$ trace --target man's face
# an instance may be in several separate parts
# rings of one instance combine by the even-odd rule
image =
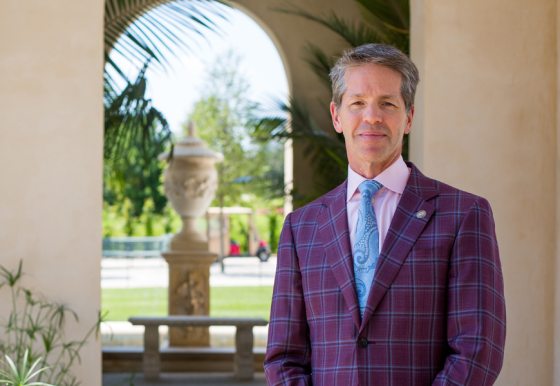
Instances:
[[[408,113],[401,95],[401,75],[390,68],[375,64],[365,64],[359,66],[347,68],[345,75],[346,90],[343,94],[341,104],[337,107],[331,102],[330,109],[334,127],[337,132],[344,135],[349,164],[354,171],[367,178],[373,178],[393,163],[401,155],[403,136],[410,132],[414,110],[412,106]]]

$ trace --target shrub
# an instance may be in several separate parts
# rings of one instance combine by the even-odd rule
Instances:
[[[75,322],[79,322],[77,314],[66,306],[62,304],[51,302],[23,287],[20,283],[22,276],[22,260],[16,271],[11,271],[0,265],[0,289],[9,289],[11,300],[11,309],[6,320],[0,319],[0,352],[3,359],[7,356],[3,371],[4,375],[24,376],[26,371],[31,374],[28,367],[30,363],[42,370],[34,374],[36,385],[45,384],[53,384],[59,386],[76,386],[80,384],[76,377],[70,371],[73,364],[80,361],[79,352],[91,336],[98,333],[102,318],[100,314],[97,321],[80,340],[65,340],[64,329],[67,317],[71,317]],[[13,373],[12,362],[18,373]],[[4,380],[8,385],[13,383]]]

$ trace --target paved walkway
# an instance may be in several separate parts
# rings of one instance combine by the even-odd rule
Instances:
[[[135,259],[119,258],[102,258],[101,283],[102,288],[125,288],[148,287],[168,287],[168,266],[164,259],[160,258],[139,258]],[[267,262],[261,262],[255,257],[229,257],[224,260],[224,271],[222,274],[219,263],[212,264],[210,270],[210,286],[261,286],[273,284],[276,265],[276,257],[272,256]]]

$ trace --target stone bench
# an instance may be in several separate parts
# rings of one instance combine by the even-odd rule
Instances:
[[[242,318],[220,317],[176,315],[161,317],[133,317],[129,318],[129,322],[134,325],[144,325],[144,336],[143,371],[145,378],[151,380],[159,378],[160,369],[159,325],[182,327],[193,326],[236,326],[234,365],[233,366],[235,378],[241,380],[249,380],[254,378],[253,357],[253,326],[264,326],[268,324],[266,320],[259,318]]]

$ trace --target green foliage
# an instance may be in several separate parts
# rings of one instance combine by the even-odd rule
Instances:
[[[167,299],[168,293],[167,288],[102,288],[102,307],[107,316],[107,321],[126,321],[131,315],[160,316],[167,315]],[[235,286],[233,287],[212,287],[210,293],[210,315],[215,317],[224,316],[255,317],[262,317],[268,320],[272,295],[272,286],[253,286],[243,287]],[[255,264],[260,264],[255,257]]]
[[[180,217],[167,205],[162,215],[146,212],[141,215],[137,221],[130,221],[127,210],[127,203],[121,206],[110,206],[105,203],[103,210],[103,237],[130,236],[158,236],[177,232],[181,227]],[[262,207],[269,206],[274,209],[255,215],[255,223],[258,236],[269,244],[272,252],[276,253],[278,240],[283,221],[283,216],[281,212],[281,199],[277,199],[270,202],[264,203],[255,202],[255,206]],[[231,215],[230,232],[230,237],[240,243],[242,251],[247,251],[247,238],[248,227],[246,215]],[[200,219],[198,226],[200,232],[205,235],[206,219]]]
[[[256,233],[255,237],[268,243],[272,253],[276,253],[279,237],[283,222],[283,216],[280,207],[279,199],[266,203],[258,204],[259,207],[269,206],[276,209],[264,209],[258,210],[254,217],[254,222]],[[229,229],[230,239],[234,240],[240,245],[241,254],[255,253],[254,249],[250,252],[248,247],[249,243],[249,219],[247,215],[237,214],[229,215]]]
[[[158,236],[177,232],[181,227],[181,221],[179,216],[169,205],[165,206],[161,214],[154,213],[151,209],[152,205],[150,199],[146,203],[144,212],[138,217],[130,217],[130,209],[131,203],[126,199],[122,202],[111,205],[105,202],[103,208],[103,237],[130,236]]]
[[[409,0],[353,0],[361,6],[363,22],[353,23],[343,19],[333,11],[328,11],[321,15],[310,13],[296,6],[281,8],[282,12],[295,15],[320,24],[340,37],[351,47],[374,42],[390,44],[398,48],[405,53],[409,54],[409,35],[410,23]],[[330,89],[329,72],[338,56],[327,55],[321,48],[312,43],[308,43],[307,51],[308,51],[307,61],[325,86]]]
[[[38,358],[33,364],[29,365],[30,361],[29,356],[29,352],[27,349],[19,367],[15,363],[9,355],[5,355],[5,358],[8,369],[6,370],[0,368],[0,384],[4,385],[25,386],[54,386],[47,383],[37,381],[33,381],[33,379],[39,376],[44,371],[48,370],[48,367],[38,368],[39,364],[42,360],[42,358]]]
[[[277,252],[279,240],[280,231],[283,221],[283,216],[277,213],[272,213],[267,215],[269,233],[268,234],[268,242],[270,249],[273,253]]]
[[[239,244],[240,248],[242,254],[248,252],[254,252],[252,251],[248,251],[249,239],[249,228],[246,215],[229,215],[229,229],[230,239],[235,240]]]
[[[20,285],[20,281],[23,276],[21,260],[17,269],[11,271],[0,265],[0,289],[4,289],[9,291],[11,302],[11,309],[6,319],[0,319],[0,326],[2,330],[0,337],[0,354],[11,357],[7,362],[9,369],[4,369],[0,377],[8,379],[0,382],[17,385],[31,385],[54,384],[60,386],[76,386],[81,384],[70,371],[73,364],[80,360],[79,352],[90,337],[98,332],[101,316],[94,326],[90,328],[80,340],[67,340],[63,334],[68,316],[75,322],[79,322],[77,314],[66,306],[62,304],[51,302],[37,295],[32,291]],[[34,377],[35,382],[25,384]]]
[[[130,201],[129,214],[130,218],[138,218],[145,210],[146,202],[150,199],[152,206],[151,210],[155,213],[161,214],[167,202],[162,190],[161,177],[164,166],[162,161],[158,161],[158,156],[165,151],[170,144],[171,132],[167,122],[161,113],[153,107],[151,100],[146,99],[146,80],[145,75],[146,65],[140,72],[134,83],[129,83],[120,94],[116,93],[106,93],[105,98],[104,187],[104,201],[111,205],[122,203],[126,200]]]
[[[171,147],[171,132],[165,118],[146,97],[147,82],[145,74],[150,63],[154,63],[161,71],[168,66],[168,58],[179,52],[187,52],[199,41],[204,38],[204,32],[215,31],[217,19],[223,19],[224,3],[219,0],[179,0],[171,2],[162,0],[105,0],[104,52],[105,56],[104,81],[105,131],[104,152],[104,201],[110,205],[126,205],[128,209],[127,218],[127,233],[133,232],[134,225],[143,214],[162,214],[166,205],[166,199],[161,190],[161,176],[163,165],[157,156]],[[124,66],[141,69],[134,81],[130,79]],[[148,217],[146,233],[152,233]]]
[[[219,177],[219,184],[213,206],[231,206],[235,205],[250,206],[256,195],[265,200],[283,196],[283,148],[279,143],[273,142],[264,143],[255,141],[251,136],[260,107],[249,99],[249,83],[238,71],[240,60],[231,51],[218,57],[210,69],[204,87],[204,92],[201,99],[197,101],[184,126],[186,131],[190,122],[195,126],[198,136],[208,144],[210,148],[224,155],[224,161],[217,165]]]
[[[212,206],[242,206],[254,208],[281,208],[284,194],[283,155],[283,147],[278,141],[257,141],[253,136],[259,112],[259,106],[248,98],[249,83],[238,71],[240,59],[229,52],[214,61],[214,65],[210,68],[202,97],[195,105],[184,126],[185,131],[191,122],[196,128],[197,135],[208,144],[210,148],[224,155],[224,161],[217,165],[219,184]],[[230,237],[239,243],[242,251],[248,252],[249,231],[246,216],[231,215],[230,220]],[[257,226],[259,237],[265,239],[271,234],[273,241],[279,231],[278,225],[272,230],[267,223],[258,222]]]
[[[347,168],[347,161],[345,148],[342,136],[338,134],[329,134],[323,127],[319,126],[304,104],[292,99],[289,105],[279,102],[278,108],[281,114],[264,118],[260,120],[254,129],[255,137],[263,141],[275,140],[282,141],[289,139],[303,143],[305,153],[315,167],[314,182],[315,191],[311,195],[303,196],[296,191],[291,192],[295,206],[303,204],[320,195],[331,188],[341,183],[345,179]]]

